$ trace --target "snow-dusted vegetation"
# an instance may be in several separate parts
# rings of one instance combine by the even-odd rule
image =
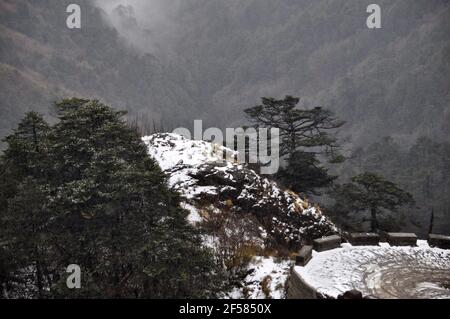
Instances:
[[[170,185],[183,195],[182,207],[189,211],[188,220],[193,224],[205,229],[204,241],[238,278],[228,292],[224,292],[223,298],[285,298],[287,282],[293,266],[292,253],[296,248],[317,238],[339,232],[338,228],[323,214],[318,206],[313,206],[293,192],[281,188],[274,182],[260,176],[247,166],[236,161],[236,152],[221,146],[204,141],[187,139],[180,135],[163,133],[142,138],[150,154],[168,175]],[[448,251],[430,247],[423,241],[419,241],[419,247],[391,247],[383,242],[380,246],[367,246],[355,247],[344,243],[341,248],[319,253],[314,251],[312,261],[305,267],[295,267],[295,272],[323,296],[335,298],[347,291],[355,289],[367,296],[391,298],[398,297],[440,298],[449,296],[448,288],[441,285],[449,275],[450,257]]]
[[[189,211],[188,220],[192,223],[206,229],[205,244],[214,249],[216,255],[232,273],[239,275],[239,280],[229,294],[225,293],[224,297],[269,298],[283,298],[285,294],[285,285],[293,263],[289,257],[290,252],[302,244],[315,238],[334,233],[339,231],[328,218],[323,215],[319,207],[311,205],[292,191],[282,189],[274,182],[260,176],[254,171],[235,160],[236,152],[222,146],[199,140],[191,140],[179,135],[164,133],[142,138],[148,148],[148,152],[168,175],[169,184],[183,196],[182,207]]]
[[[236,152],[219,145],[203,141],[186,139],[182,135],[163,133],[142,138],[147,145],[150,156],[154,158],[168,175],[170,185],[185,197],[184,205],[191,213],[189,219],[195,221],[206,218],[205,211],[219,211],[228,210],[236,214],[249,214],[255,216],[261,225],[261,237],[265,238],[268,234],[270,238],[276,241],[294,245],[299,244],[303,241],[312,239],[337,232],[337,228],[327,217],[323,215],[319,207],[310,205],[307,199],[303,199],[293,192],[281,189],[276,183],[260,176],[254,171],[235,161]]]
[[[270,257],[266,258],[258,256],[253,258],[247,269],[248,269],[247,274],[244,279],[241,287],[235,287],[231,291],[224,294],[224,298],[243,299],[241,298],[256,299],[263,299],[267,298],[278,299],[284,299],[286,296],[286,287],[287,281],[290,275],[293,262],[289,260]]]
[[[450,90],[450,0],[383,0],[371,5],[359,0],[103,0],[59,1],[0,0],[0,279],[0,299],[118,298],[154,299],[271,298],[450,298]]]

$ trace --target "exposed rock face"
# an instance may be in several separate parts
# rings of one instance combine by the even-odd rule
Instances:
[[[252,216],[258,222],[261,235],[267,241],[287,245],[292,248],[306,242],[310,243],[315,238],[336,233],[337,229],[331,221],[321,213],[320,208],[312,206],[293,192],[281,189],[276,183],[264,178],[245,166],[234,161],[235,152],[224,147],[203,141],[190,140],[175,134],[157,134],[142,138],[148,147],[150,155],[156,159],[162,168],[169,176],[169,183],[185,197],[185,202],[193,214],[197,213],[205,207],[212,207],[216,210],[222,211],[226,210],[233,214],[241,216]],[[222,161],[223,156],[228,160]]]
[[[347,291],[336,298],[338,299],[363,299],[362,293],[360,291],[354,289]]]

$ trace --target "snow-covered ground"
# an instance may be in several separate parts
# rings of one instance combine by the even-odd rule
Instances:
[[[275,183],[260,176],[244,164],[238,163],[235,159],[237,153],[220,145],[204,141],[190,140],[176,134],[163,133],[142,138],[148,148],[149,155],[153,157],[168,176],[170,185],[183,196],[182,207],[189,212],[188,221],[195,225],[209,220],[213,215],[224,213],[247,222],[256,233],[243,233],[242,240],[251,239],[263,248],[265,244],[275,241],[282,245],[297,245],[310,240],[338,232],[337,228],[321,213],[319,206],[312,205],[291,191],[282,189]],[[448,251],[428,247],[426,242],[420,241],[418,247],[390,247],[386,243],[380,246],[356,247],[344,244],[338,249],[314,254],[313,258],[306,267],[294,267],[295,271],[309,284],[325,295],[336,297],[343,292],[353,289],[359,290],[366,296],[370,295],[381,298],[422,298],[426,297],[441,298],[450,297],[450,256]],[[247,274],[239,286],[223,296],[226,298],[284,298],[286,281],[293,265],[291,260],[255,256],[247,266]],[[217,239],[214,234],[204,235],[204,244],[214,249],[220,249]],[[235,229],[236,223],[231,223],[231,228],[224,230],[228,233],[241,234],[239,229]]]
[[[181,206],[189,212],[188,221],[194,225],[209,221],[216,215],[224,214],[233,221],[233,217],[239,221],[230,222],[225,234],[243,241],[247,241],[263,250],[267,244],[277,242],[282,245],[297,245],[306,240],[335,233],[337,229],[326,216],[322,215],[319,207],[310,204],[293,192],[282,189],[274,182],[262,177],[244,164],[239,163],[235,160],[237,153],[220,145],[198,140],[190,140],[176,134],[162,133],[142,138],[147,147],[149,155],[155,159],[168,177],[169,185],[180,193],[183,198]],[[238,287],[225,294],[223,298],[285,298],[285,283],[293,265],[290,259],[266,258],[255,255],[247,267],[247,274]],[[219,241],[215,234],[205,234],[204,244],[219,253],[221,249]]]
[[[336,297],[342,293],[354,289],[361,291],[364,296],[373,296],[379,298],[450,298],[450,251],[436,248],[430,248],[426,241],[418,241],[418,247],[392,247],[384,243],[379,246],[362,246],[356,247],[343,243],[341,248],[318,253],[314,251],[312,260],[304,267],[297,266],[293,269],[301,276],[306,283],[315,288],[318,292],[331,297]]]
[[[148,154],[155,159],[163,171],[169,174],[169,184],[189,199],[204,193],[213,193],[216,189],[212,186],[201,186],[197,185],[196,180],[192,177],[199,169],[201,165],[209,163],[218,163],[222,161],[226,166],[232,168],[235,164],[230,161],[223,161],[222,159],[224,152],[230,160],[237,153],[219,145],[199,140],[193,140],[187,139],[180,135],[176,134],[164,133],[166,134],[156,134],[149,136],[143,137],[143,141],[148,147]],[[240,164],[236,166],[242,167]]]
[[[290,275],[293,264],[293,261],[284,259],[280,259],[272,257],[264,257],[256,256],[252,261],[247,268],[249,271],[243,282],[243,287],[235,288],[230,292],[225,294],[224,298],[239,299],[284,299],[286,296],[286,282]],[[264,290],[264,285],[268,289]]]
[[[208,204],[213,205],[216,211],[220,211],[226,208],[235,213],[250,213],[264,221],[264,231],[270,235],[283,239],[287,242],[301,242],[304,237],[311,239],[338,232],[337,228],[321,212],[319,207],[312,205],[291,191],[283,190],[275,183],[260,176],[254,171],[235,161],[236,152],[220,145],[198,140],[191,140],[177,134],[164,133],[143,137],[143,141],[147,145],[149,155],[155,159],[169,178],[169,184],[184,197],[183,207],[190,211],[189,220],[193,223],[201,222],[204,218],[200,211]]]

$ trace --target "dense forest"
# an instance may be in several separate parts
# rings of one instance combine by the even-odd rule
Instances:
[[[56,106],[59,122],[52,126],[48,125],[38,113],[32,112],[27,113],[14,132],[6,138],[7,147],[0,159],[0,229],[0,284],[3,298],[133,298],[202,298],[214,296],[221,282],[219,265],[215,263],[209,250],[201,245],[200,233],[186,222],[186,212],[180,208],[178,194],[168,188],[166,178],[155,161],[148,156],[146,148],[135,131],[129,128],[121,118],[124,114],[96,101],[72,99],[60,101]],[[83,265],[83,285],[81,289],[67,290],[65,269],[72,264]]]
[[[365,25],[368,1],[351,0],[289,1],[250,0],[238,1],[206,0],[172,1],[81,1],[83,26],[79,31],[65,28],[66,6],[71,2],[54,0],[34,2],[1,0],[0,5],[0,39],[2,135],[6,134],[20,118],[24,110],[35,109],[48,113],[48,105],[62,97],[80,96],[103,99],[115,108],[131,110],[133,114],[149,114],[159,122],[162,117],[167,128],[193,124],[192,119],[203,119],[208,126],[231,127],[242,124],[242,111],[263,96],[281,98],[287,95],[302,97],[301,106],[310,107],[321,105],[332,110],[347,123],[342,137],[352,144],[361,145],[377,141],[384,136],[398,137],[412,143],[423,134],[431,138],[448,139],[449,67],[450,44],[448,36],[450,29],[450,8],[447,0],[391,0],[378,1],[382,9],[383,23],[381,30],[369,30]]]
[[[448,233],[450,229],[450,204],[448,196],[450,189],[450,144],[446,142],[439,143],[426,137],[419,138],[412,146],[406,146],[387,136],[376,143],[363,148],[357,148],[341,166],[335,169],[341,178],[345,179],[365,171],[369,171],[389,177],[399,185],[414,195],[415,202],[413,206],[399,210],[400,214],[392,216],[386,216],[386,226],[392,230],[410,229],[424,236],[429,232],[430,228],[437,232]],[[355,215],[349,216],[345,214],[340,217],[338,213],[337,219],[351,228],[351,224],[358,225],[361,220],[361,216]],[[433,226],[429,224],[434,220]],[[328,212],[333,213],[332,209]]]
[[[192,298],[215,297],[240,274],[227,266],[236,260],[218,261],[215,253],[204,242],[204,229],[188,222],[185,198],[169,186],[170,177],[149,154],[141,136],[157,132],[170,133],[174,127],[192,127],[194,120],[203,119],[203,128],[279,128],[281,168],[266,181],[286,202],[276,204],[265,193],[267,186],[255,171],[262,163],[232,169],[241,182],[240,190],[257,185],[252,191],[269,202],[264,209],[243,203],[233,184],[204,162],[198,183],[221,183],[229,190],[216,198],[201,198],[199,211],[209,216],[219,202],[223,220],[211,220],[207,226],[226,238],[227,212],[249,213],[248,228],[261,224],[277,231],[272,246],[262,248],[263,253],[286,256],[310,239],[304,229],[319,235],[350,231],[395,231],[416,232],[421,238],[432,232],[450,236],[450,2],[446,0],[380,0],[382,29],[367,29],[366,24],[368,0],[80,0],[82,29],[66,28],[68,0],[29,1],[0,0],[0,230],[0,276],[0,284],[6,297],[123,297]],[[65,267],[74,260],[85,265],[85,287],[72,293],[65,290]],[[241,264],[256,248],[239,246],[242,233],[232,239],[241,251],[236,252],[240,271],[247,271]],[[288,218],[282,212],[291,213],[289,207],[309,212],[308,226],[303,227],[306,217]],[[277,229],[272,223],[273,210],[284,217]],[[234,219],[231,227],[244,222]]]
[[[207,216],[205,222],[195,227],[188,215],[186,201],[193,197],[168,186],[168,177],[148,151],[135,124],[124,120],[125,111],[116,111],[96,100],[73,98],[55,103],[52,109],[57,119],[55,125],[48,124],[38,112],[28,112],[11,134],[4,139],[7,146],[0,159],[0,252],[2,256],[0,264],[0,282],[3,298],[59,298],[63,297],[162,298],[222,297],[235,286],[241,287],[251,261],[259,254],[286,259],[303,243],[307,243],[317,236],[348,231],[365,231],[382,232],[416,228],[421,236],[431,232],[445,233],[448,226],[447,197],[436,197],[437,189],[448,189],[448,161],[435,162],[449,155],[449,145],[422,138],[412,148],[403,150],[389,138],[366,149],[358,149],[348,160],[331,149],[338,148],[338,141],[332,134],[343,125],[330,111],[322,108],[304,109],[296,107],[301,99],[288,96],[282,100],[263,98],[262,104],[245,109],[248,119],[257,127],[280,127],[280,155],[284,161],[280,170],[269,178],[279,184],[271,184],[246,167],[230,165],[224,176],[216,175],[214,165],[208,164],[178,180],[183,181],[196,176],[200,187],[211,184],[224,188],[216,196],[207,193],[195,196],[198,207]],[[65,288],[67,265],[83,265],[83,288],[72,291]],[[326,213],[342,230],[322,215],[320,207],[300,199],[296,193],[318,199],[323,205]],[[390,176],[405,176],[393,182],[383,177],[390,169],[398,171]],[[180,166],[171,173],[184,169],[183,157],[168,157]],[[428,224],[424,223],[423,209],[431,209],[432,215]],[[269,229],[272,236],[257,234],[262,228],[258,223]],[[204,243],[208,237],[219,241],[212,246]],[[402,162],[406,157],[416,159],[406,166]],[[413,195],[398,185],[407,185]],[[331,164],[340,171],[327,168]],[[235,187],[242,188],[241,196]],[[258,162],[253,168],[264,165]],[[157,139],[165,136],[154,134]]]

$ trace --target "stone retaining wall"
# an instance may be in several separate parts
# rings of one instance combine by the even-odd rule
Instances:
[[[287,299],[311,299],[328,298],[318,293],[316,289],[305,282],[301,276],[293,269],[287,286]],[[412,233],[386,233],[386,238],[391,246],[404,246],[406,245],[415,246],[417,241],[417,236]],[[342,238],[336,235],[334,235],[314,240],[314,249],[317,251],[324,251],[339,248]],[[374,233],[354,233],[349,235],[349,242],[356,246],[373,243],[374,244],[378,243],[380,236]],[[445,249],[450,249],[450,236],[430,234],[428,240],[430,247],[437,247]],[[304,246],[300,251],[296,260],[296,265],[305,267],[312,257],[312,246]]]
[[[293,269],[290,278],[288,282],[287,293],[287,299],[318,299],[318,297],[316,289],[306,283],[300,275]]]

